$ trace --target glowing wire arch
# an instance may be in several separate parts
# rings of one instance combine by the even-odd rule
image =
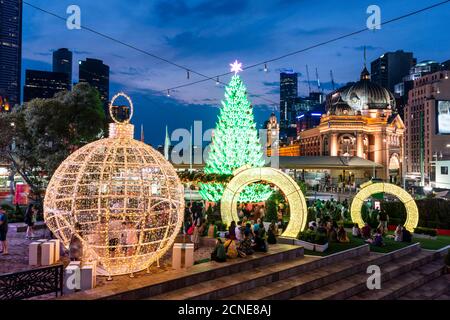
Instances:
[[[352,202],[351,209],[351,217],[353,222],[358,224],[361,227],[364,223],[361,213],[361,209],[364,201],[372,195],[378,193],[387,193],[396,196],[405,206],[407,214],[407,218],[405,224],[404,223],[405,228],[411,232],[417,227],[419,219],[418,209],[413,197],[402,188],[390,183],[370,183],[367,184],[357,193]]]
[[[291,215],[289,223],[285,231],[282,235],[284,237],[297,237],[298,233],[305,228],[307,220],[307,207],[304,195],[295,181],[286,174],[276,169],[268,167],[257,168],[243,167],[234,172],[234,177],[226,186],[221,201],[221,209],[222,221],[228,225],[233,221],[238,221],[237,206],[240,192],[249,184],[259,181],[265,181],[273,184],[281,189],[289,202]]]

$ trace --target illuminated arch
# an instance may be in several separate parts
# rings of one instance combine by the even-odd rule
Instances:
[[[406,209],[407,217],[404,227],[411,232],[413,232],[415,227],[417,227],[419,219],[419,215],[417,206],[412,196],[402,188],[390,183],[371,183],[367,184],[357,193],[352,202],[351,209],[351,215],[352,221],[360,226],[364,225],[361,213],[361,209],[364,201],[372,195],[378,193],[387,193],[396,196],[404,205]]]
[[[265,181],[276,185],[285,195],[290,206],[290,221],[285,231],[281,236],[288,237],[297,237],[298,233],[305,228],[307,220],[307,205],[303,193],[295,181],[286,174],[276,169],[268,167],[258,168],[242,167],[234,172],[235,176],[226,186],[221,201],[221,211],[222,221],[229,226],[232,221],[238,221],[237,206],[240,192],[249,184],[260,181]]]

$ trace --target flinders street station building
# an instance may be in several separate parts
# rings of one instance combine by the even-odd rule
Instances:
[[[352,186],[354,187],[372,178],[378,178],[394,183],[402,184],[403,158],[404,149],[403,140],[405,126],[400,116],[395,113],[395,100],[393,94],[387,89],[371,81],[369,71],[364,67],[359,80],[355,83],[350,84],[334,91],[327,96],[325,110],[320,119],[320,123],[315,127],[299,132],[295,143],[298,151],[288,156],[285,148],[293,151],[293,146],[279,147],[280,163],[280,168],[292,172],[295,176],[299,176],[310,184]],[[273,137],[273,122],[267,133]]]

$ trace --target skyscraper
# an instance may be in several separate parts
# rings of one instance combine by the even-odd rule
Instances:
[[[42,98],[46,99],[51,98],[58,92],[66,90],[70,90],[70,84],[68,74],[64,73],[43,71],[35,70],[26,70],[24,90],[24,102],[27,102],[33,99],[38,98]]]
[[[68,75],[70,86],[72,85],[72,52],[66,48],[62,48],[53,52],[53,72],[64,73]]]
[[[109,66],[105,65],[102,60],[87,58],[86,61],[79,61],[79,82],[86,82],[99,91],[101,101],[103,102],[106,114],[109,116],[109,112],[106,112],[109,102]]]
[[[378,58],[371,62],[371,81],[383,87],[387,88],[393,93],[395,85],[401,82],[404,76],[408,75],[411,67],[412,67],[416,64],[416,60],[413,56],[413,52],[404,52],[403,50],[399,50],[395,52],[388,52],[382,55]]]
[[[295,124],[295,112],[293,107],[298,94],[298,75],[292,70],[286,70],[280,74],[280,123],[281,129],[288,128],[291,124]]]
[[[1,0],[0,3],[0,95],[3,99],[8,101],[10,106],[14,106],[16,104],[20,104],[21,78],[21,58],[22,36],[22,0]]]
[[[405,139],[407,171],[408,178],[418,181],[420,177],[421,186],[429,183],[429,180],[433,180],[434,170],[433,161],[439,160],[438,157],[443,160],[450,160],[450,80],[447,71],[443,70],[428,74],[414,80],[414,87],[409,92],[408,103],[404,108],[406,133]]]

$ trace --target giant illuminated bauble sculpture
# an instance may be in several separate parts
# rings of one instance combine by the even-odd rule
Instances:
[[[172,165],[158,152],[142,142],[133,139],[134,126],[129,123],[129,119],[121,123],[111,114],[115,123],[111,123],[109,129],[109,137],[86,145],[73,153],[61,164],[54,174],[47,188],[44,204],[44,217],[47,225],[57,238],[68,248],[72,237],[78,237],[83,242],[83,260],[97,260],[99,273],[108,276],[137,272],[148,267],[171,247],[182,225],[184,206],[184,194],[183,187]],[[119,95],[128,98],[132,110],[131,100],[121,92],[114,97],[110,107]]]

